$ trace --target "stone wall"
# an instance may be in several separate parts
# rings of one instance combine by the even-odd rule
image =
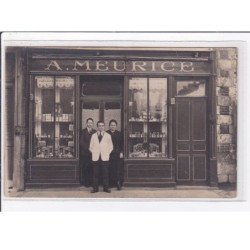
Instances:
[[[217,145],[218,151],[217,155],[218,163],[218,183],[236,183],[237,176],[236,172],[236,166],[237,130],[237,48],[221,48],[216,50],[217,70],[216,84],[217,106]]]

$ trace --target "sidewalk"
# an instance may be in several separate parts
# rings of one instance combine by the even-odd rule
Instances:
[[[223,198],[236,198],[236,190],[230,187],[219,188],[215,188],[204,186],[177,186],[173,188],[155,188],[129,187],[125,187],[120,191],[116,190],[116,188],[112,188],[110,193],[103,193],[101,186],[99,192],[94,194],[90,193],[91,188],[79,187],[57,188],[37,189],[26,189],[25,191],[17,192],[13,190],[9,190],[9,197],[40,198],[216,198],[220,199]]]

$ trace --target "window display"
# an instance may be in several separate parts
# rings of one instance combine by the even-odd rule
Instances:
[[[129,133],[129,140],[128,144],[129,150],[129,157],[133,158],[138,157],[167,157],[167,78],[131,78],[129,82],[129,107],[128,111]]]
[[[166,157],[167,155],[167,78],[149,78],[149,136],[149,157]]]
[[[34,88],[35,93],[35,108],[34,135],[34,152],[33,156],[37,158],[73,158],[75,155],[74,136],[74,88],[75,82],[73,77],[60,77],[36,76]]]

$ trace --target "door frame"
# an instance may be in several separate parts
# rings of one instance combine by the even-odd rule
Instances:
[[[213,82],[211,77],[203,76],[174,76],[172,83],[173,83],[172,88],[172,95],[171,99],[174,98],[174,106],[172,103],[173,109],[173,156],[176,161],[176,174],[175,178],[177,184],[196,185],[212,185],[211,176],[215,173],[211,173],[212,170],[210,166],[211,158],[211,148],[214,146],[210,143],[216,139],[211,137],[216,137],[216,133],[214,133],[214,127],[212,123],[216,122],[210,117],[215,117],[213,113],[214,109],[212,108],[214,104],[212,100],[213,100]],[[186,181],[178,181],[177,174],[178,174],[177,167],[177,140],[176,135],[177,131],[176,126],[176,103],[179,98],[181,99],[186,98],[184,99],[202,98],[206,98],[206,152],[205,150],[206,158],[206,181],[192,181],[194,180]],[[206,82],[205,93],[205,97],[177,97],[177,80],[205,80]],[[215,181],[215,185],[217,184]]]
[[[79,111],[79,127],[78,136],[82,128],[82,105],[84,101],[95,102],[99,102],[99,111],[100,109],[100,103],[109,101],[112,102],[112,101],[117,102],[115,101],[120,102],[121,108],[121,124],[120,122],[121,131],[125,130],[124,129],[124,86],[124,76],[121,76],[121,78],[123,78],[120,82],[121,86],[121,93],[118,97],[118,95],[95,95],[83,96],[82,93],[82,84],[79,78],[79,103],[78,107]],[[99,119],[102,120],[100,113],[99,114]],[[109,75],[109,77],[112,77],[112,75]],[[103,75],[106,77],[107,77],[107,75]],[[98,75],[99,77],[101,76],[99,75]]]

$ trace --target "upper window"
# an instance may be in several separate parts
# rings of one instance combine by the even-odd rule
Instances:
[[[123,86],[119,83],[123,82],[123,78],[115,76],[109,77],[111,76],[83,76],[85,77],[81,77],[82,95],[83,96],[101,96],[105,95],[116,96],[120,96],[122,92],[121,86]]]
[[[201,80],[179,80],[181,81],[177,81],[177,96],[182,97],[200,97],[205,96],[205,81]]]

